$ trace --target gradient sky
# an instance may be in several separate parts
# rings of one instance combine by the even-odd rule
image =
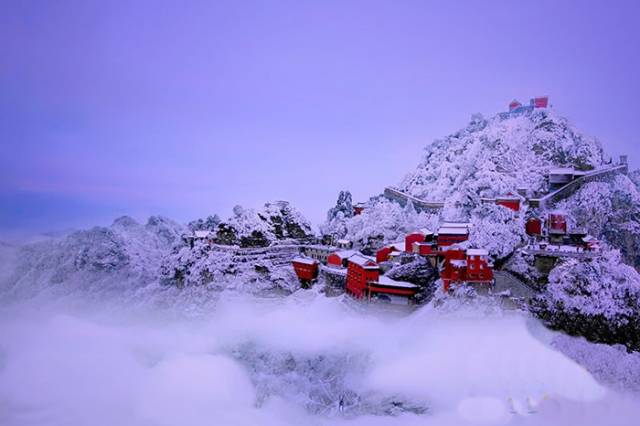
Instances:
[[[0,232],[41,231],[108,223],[116,216],[127,213],[139,219],[157,212],[184,221],[214,213],[227,217],[235,203],[254,207],[273,199],[289,199],[317,224],[343,188],[351,190],[356,200],[363,200],[399,180],[417,164],[424,145],[465,125],[473,112],[490,115],[504,109],[513,97],[526,100],[535,95],[548,94],[554,107],[587,133],[597,136],[610,154],[629,153],[632,168],[639,165],[635,152],[638,141],[637,103],[640,98],[640,2],[636,1],[343,1],[164,1],[102,2],[97,1],[4,1],[0,20]]]

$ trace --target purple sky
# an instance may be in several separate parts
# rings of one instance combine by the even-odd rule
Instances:
[[[476,1],[445,2],[415,1],[320,1],[196,2],[176,1],[94,2],[69,0],[62,2],[21,1],[4,3],[0,19],[0,231],[43,230],[106,223],[121,213],[141,218],[156,212],[183,221],[213,213],[228,216],[233,205],[257,206],[272,199],[289,199],[317,224],[343,188],[352,190],[356,201],[380,192],[385,185],[396,183],[417,164],[423,145],[464,126],[474,111],[490,115],[504,109],[510,100],[548,93],[555,108],[586,132],[599,137],[610,154],[628,153],[634,169],[638,128],[636,104],[640,98],[640,2]]]

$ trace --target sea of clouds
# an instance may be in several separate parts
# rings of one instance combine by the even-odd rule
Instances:
[[[301,425],[374,425],[547,424],[616,425],[634,424],[640,414],[640,396],[601,385],[588,371],[549,345],[554,334],[523,313],[482,310],[479,306],[444,309],[427,306],[411,313],[365,308],[344,297],[328,298],[314,290],[297,292],[287,298],[260,298],[232,293],[220,297],[212,310],[196,316],[185,316],[155,308],[127,307],[106,300],[84,304],[77,300],[70,304],[22,303],[3,304],[0,310],[0,425]]]

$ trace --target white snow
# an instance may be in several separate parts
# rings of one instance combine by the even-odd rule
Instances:
[[[466,228],[454,227],[440,227],[437,232],[438,235],[468,235],[470,231]]]
[[[573,175],[577,171],[572,168],[550,168],[548,173],[551,175]]]
[[[414,284],[402,281],[394,280],[384,275],[380,275],[377,282],[380,284],[391,286],[409,288],[415,288],[418,287]]]
[[[612,321],[624,321],[624,316],[636,314],[640,301],[640,274],[632,267],[622,263],[619,252],[612,251],[605,253],[601,256],[588,262],[571,259],[553,269],[549,276],[549,281],[545,295],[552,306],[561,306],[564,310],[578,312],[585,315],[600,315]]]
[[[485,249],[467,249],[467,255],[472,256],[486,256],[488,255],[488,251]]]
[[[357,253],[352,256],[349,257],[349,262],[352,262],[365,268],[373,268],[377,269],[378,265],[370,258],[361,254]],[[370,263],[374,263],[373,265]]]
[[[211,231],[203,230],[196,230],[194,233],[195,238],[201,239],[208,238],[212,236],[212,232]]]
[[[549,168],[566,167],[597,167],[605,162],[602,149],[598,141],[579,132],[565,119],[552,110],[536,110],[526,114],[502,116],[498,115],[486,119],[480,115],[474,115],[466,127],[426,146],[422,160],[416,169],[407,175],[399,186],[400,190],[420,198],[446,201],[445,212],[453,215],[466,214],[478,204],[481,197],[493,198],[510,192],[515,193],[519,187],[527,187],[534,191],[546,190],[546,173]]]
[[[298,256],[297,256],[291,261],[293,262],[310,265],[316,264],[318,262],[315,260],[310,258]]]

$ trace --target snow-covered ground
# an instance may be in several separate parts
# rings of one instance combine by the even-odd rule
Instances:
[[[328,298],[314,290],[297,292],[286,298],[261,299],[236,293],[222,294],[214,308],[196,317],[175,316],[182,308],[166,309],[113,306],[103,300],[100,307],[76,303],[72,309],[27,303],[0,308],[0,420],[2,425],[271,425],[294,424],[327,425],[371,425],[550,424],[613,425],[634,424],[640,413],[640,395],[633,393],[640,369],[636,361],[606,377],[589,365],[586,369],[573,360],[585,362],[585,341],[563,340],[526,315],[481,309],[475,306],[441,309],[428,305],[408,315],[386,314],[367,309],[344,297]],[[599,368],[626,359],[621,351],[597,348]]]

